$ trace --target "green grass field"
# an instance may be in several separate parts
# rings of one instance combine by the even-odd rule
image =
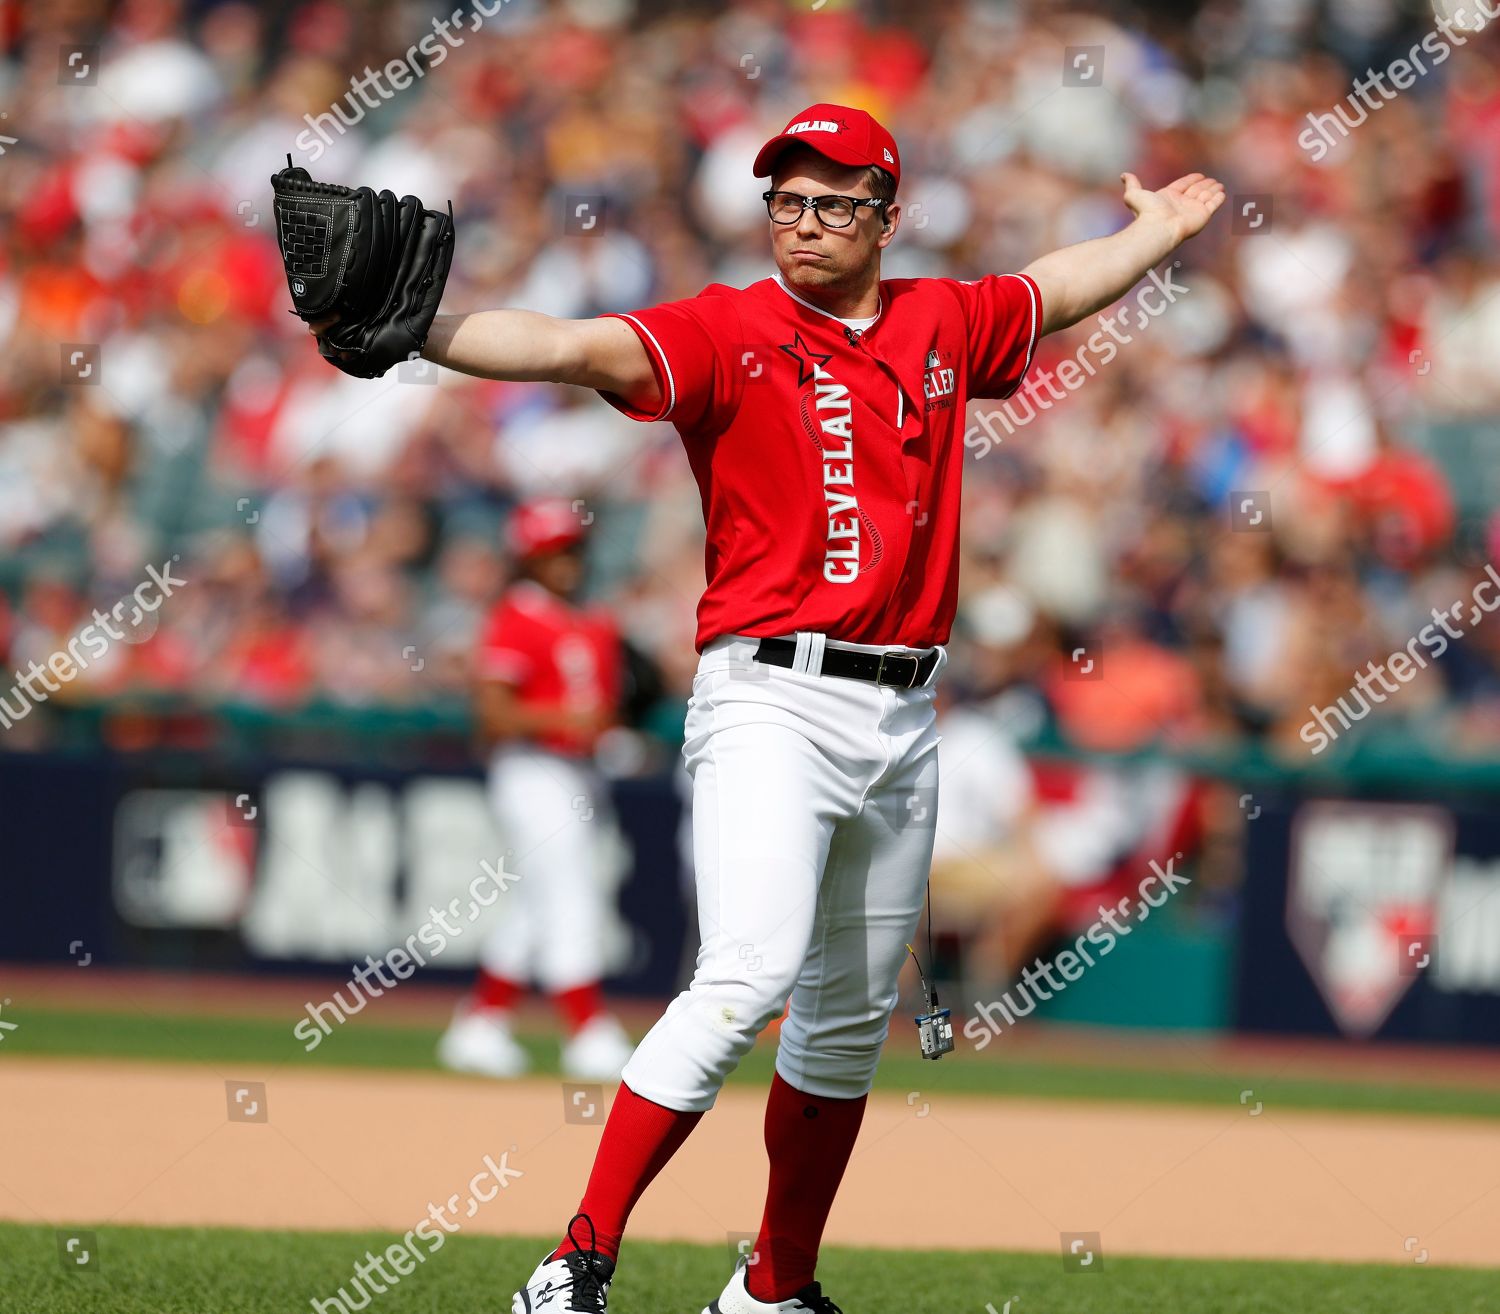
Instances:
[[[1237,1103],[1243,1089],[1275,1107],[1500,1118],[1500,1100],[1492,1090],[1471,1086],[1280,1077],[1274,1070],[1218,1070],[1206,1062],[1188,1071],[1049,1061],[1007,1055],[1000,1042],[983,1055],[960,1053],[937,1064],[922,1061],[915,1053],[887,1053],[876,1076],[877,1087],[891,1091],[1021,1097],[1222,1105]],[[287,1070],[334,1067],[436,1070],[434,1050],[438,1032],[431,1027],[379,1025],[355,1017],[307,1055],[285,1020],[258,1017],[168,1016],[118,1012],[31,1009],[11,1012],[22,1024],[6,1038],[5,1054],[82,1055],[164,1061],[281,1065]],[[763,1042],[741,1065],[730,1080],[764,1085],[770,1078],[774,1047]],[[523,1037],[541,1073],[556,1072],[557,1044],[553,1037]]]
[[[825,1289],[848,1314],[985,1314],[986,1307],[1012,1314],[1285,1314],[1297,1310],[1327,1314],[1463,1314],[1496,1309],[1496,1275],[1492,1272],[1435,1268],[1168,1260],[1105,1257],[1093,1273],[1064,1273],[1061,1257],[990,1252],[949,1254],[827,1249],[819,1269]],[[313,1309],[312,1297],[333,1297],[368,1250],[378,1252],[398,1238],[372,1233],[303,1234],[196,1229],[100,1228],[89,1268],[65,1271],[55,1229],[0,1224],[0,1314],[286,1314]],[[547,1243],[534,1240],[455,1236],[371,1305],[390,1314],[508,1314],[512,1287],[529,1272]],[[611,1314],[698,1314],[727,1279],[730,1260],[727,1248],[628,1242],[610,1304]]]
[[[1331,1314],[1500,1311],[1500,1272],[1432,1266],[1127,1258],[1111,1255],[1106,1232],[1101,1267],[1067,1273],[1060,1254],[825,1249],[818,1275],[847,1314]],[[280,1314],[345,1307],[313,1304],[351,1291],[354,1264],[400,1239],[375,1233],[307,1233],[128,1227],[82,1219],[58,1221],[95,1230],[88,1268],[67,1265],[56,1227],[0,1223],[0,1314]],[[939,1065],[924,1063],[898,1041],[876,1078],[880,1088],[939,1100],[946,1094],[1148,1103],[1235,1104],[1244,1088],[1279,1108],[1500,1117],[1500,1099],[1478,1086],[1277,1077],[1274,1066],[1218,1070],[1206,1055],[1183,1072],[1097,1061],[1084,1051],[1077,1060],[1040,1059],[996,1045],[983,1055],[963,1052]],[[45,1055],[257,1066],[266,1071],[353,1069],[435,1070],[436,1027],[353,1019],[307,1055],[283,1018],[31,1008],[7,1011],[20,1025],[6,1036],[4,1056]],[[458,1235],[386,1293],[348,1306],[398,1314],[508,1314],[513,1286],[529,1272],[550,1241]],[[698,1314],[723,1285],[731,1265],[728,1247],[663,1244],[628,1242],[620,1277],[611,1294],[611,1314]],[[731,1080],[761,1084],[768,1082],[774,1046],[762,1043]],[[523,1036],[540,1073],[556,1072],[557,1042],[552,1035]]]

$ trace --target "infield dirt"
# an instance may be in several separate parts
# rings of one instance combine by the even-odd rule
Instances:
[[[1495,1265],[1500,1262],[1500,1122],[1284,1111],[1246,1104],[1228,1109],[876,1093],[825,1239],[851,1245],[1058,1251],[1062,1232],[1099,1232],[1105,1253]],[[129,1223],[328,1229],[375,1228],[403,1234],[456,1194],[464,1199],[486,1156],[521,1174],[460,1224],[465,1232],[549,1235],[559,1231],[577,1204],[600,1135],[604,1106],[588,1121],[567,1121],[561,1082],[539,1079],[504,1084],[427,1073],[300,1072],[14,1055],[0,1062],[0,1103],[8,1135],[0,1183],[0,1219],[82,1225]],[[761,1140],[762,1091],[730,1087],[635,1211],[631,1236],[719,1243],[757,1228],[766,1172]],[[225,1084],[265,1081],[265,1122],[230,1122]],[[571,1106],[579,1118],[591,1102],[587,1094]]]

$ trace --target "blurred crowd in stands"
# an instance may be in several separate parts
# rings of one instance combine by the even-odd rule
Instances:
[[[1306,760],[1297,727],[1467,589],[1500,548],[1491,435],[1500,404],[1500,41],[1478,33],[1314,163],[1297,141],[1309,113],[1329,113],[1367,68],[1381,68],[1432,30],[1431,7],[1381,0],[1086,6],[970,0],[696,0],[509,0],[488,18],[462,3],[464,39],[405,89],[327,128],[353,77],[403,55],[457,2],[73,0],[3,6],[0,193],[0,650],[7,670],[45,657],[174,552],[189,585],[59,695],[65,703],[151,690],[271,706],[420,704],[462,697],[477,623],[506,577],[502,529],[518,499],[542,491],[572,496],[593,523],[594,584],[675,697],[686,696],[702,563],[698,498],[674,430],[628,422],[590,393],[474,380],[417,366],[372,382],[329,369],[293,315],[271,231],[269,175],[316,139],[315,176],[453,202],[459,238],[445,311],[516,305],[577,317],[692,295],[710,281],[744,285],[771,270],[753,151],[798,106],[821,99],[867,105],[903,146],[905,223],[885,262],[886,276],[1000,272],[1125,223],[1118,174],[1128,168],[1155,187],[1196,169],[1225,179],[1235,203],[1179,255],[1177,300],[1074,391],[1020,400],[968,454],[963,598],[947,700],[1098,750],[1256,740]],[[1371,718],[1419,726],[1456,751],[1484,751],[1500,737],[1500,624],[1479,628]],[[1046,340],[1040,370],[1080,352],[1096,325]],[[91,377],[69,377],[69,347],[99,350]],[[1104,679],[1079,678],[1078,650],[1101,657]],[[46,733],[41,716],[8,732],[8,744]],[[601,223],[569,224],[585,201]]]

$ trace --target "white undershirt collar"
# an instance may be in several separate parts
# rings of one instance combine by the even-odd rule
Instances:
[[[805,307],[827,317],[834,319],[845,326],[858,332],[865,332],[879,319],[883,306],[883,301],[874,316],[857,318],[847,318],[836,316],[795,293],[786,283],[778,269],[773,275],[773,279],[787,295]]]

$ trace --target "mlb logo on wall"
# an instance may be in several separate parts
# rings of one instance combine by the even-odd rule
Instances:
[[[1454,831],[1452,814],[1442,807],[1380,803],[1315,802],[1302,806],[1293,824],[1286,913],[1287,932],[1341,1032],[1363,1038],[1378,1031],[1417,978],[1403,963],[1403,949],[1431,938],[1438,922],[1440,900],[1453,868]]]

